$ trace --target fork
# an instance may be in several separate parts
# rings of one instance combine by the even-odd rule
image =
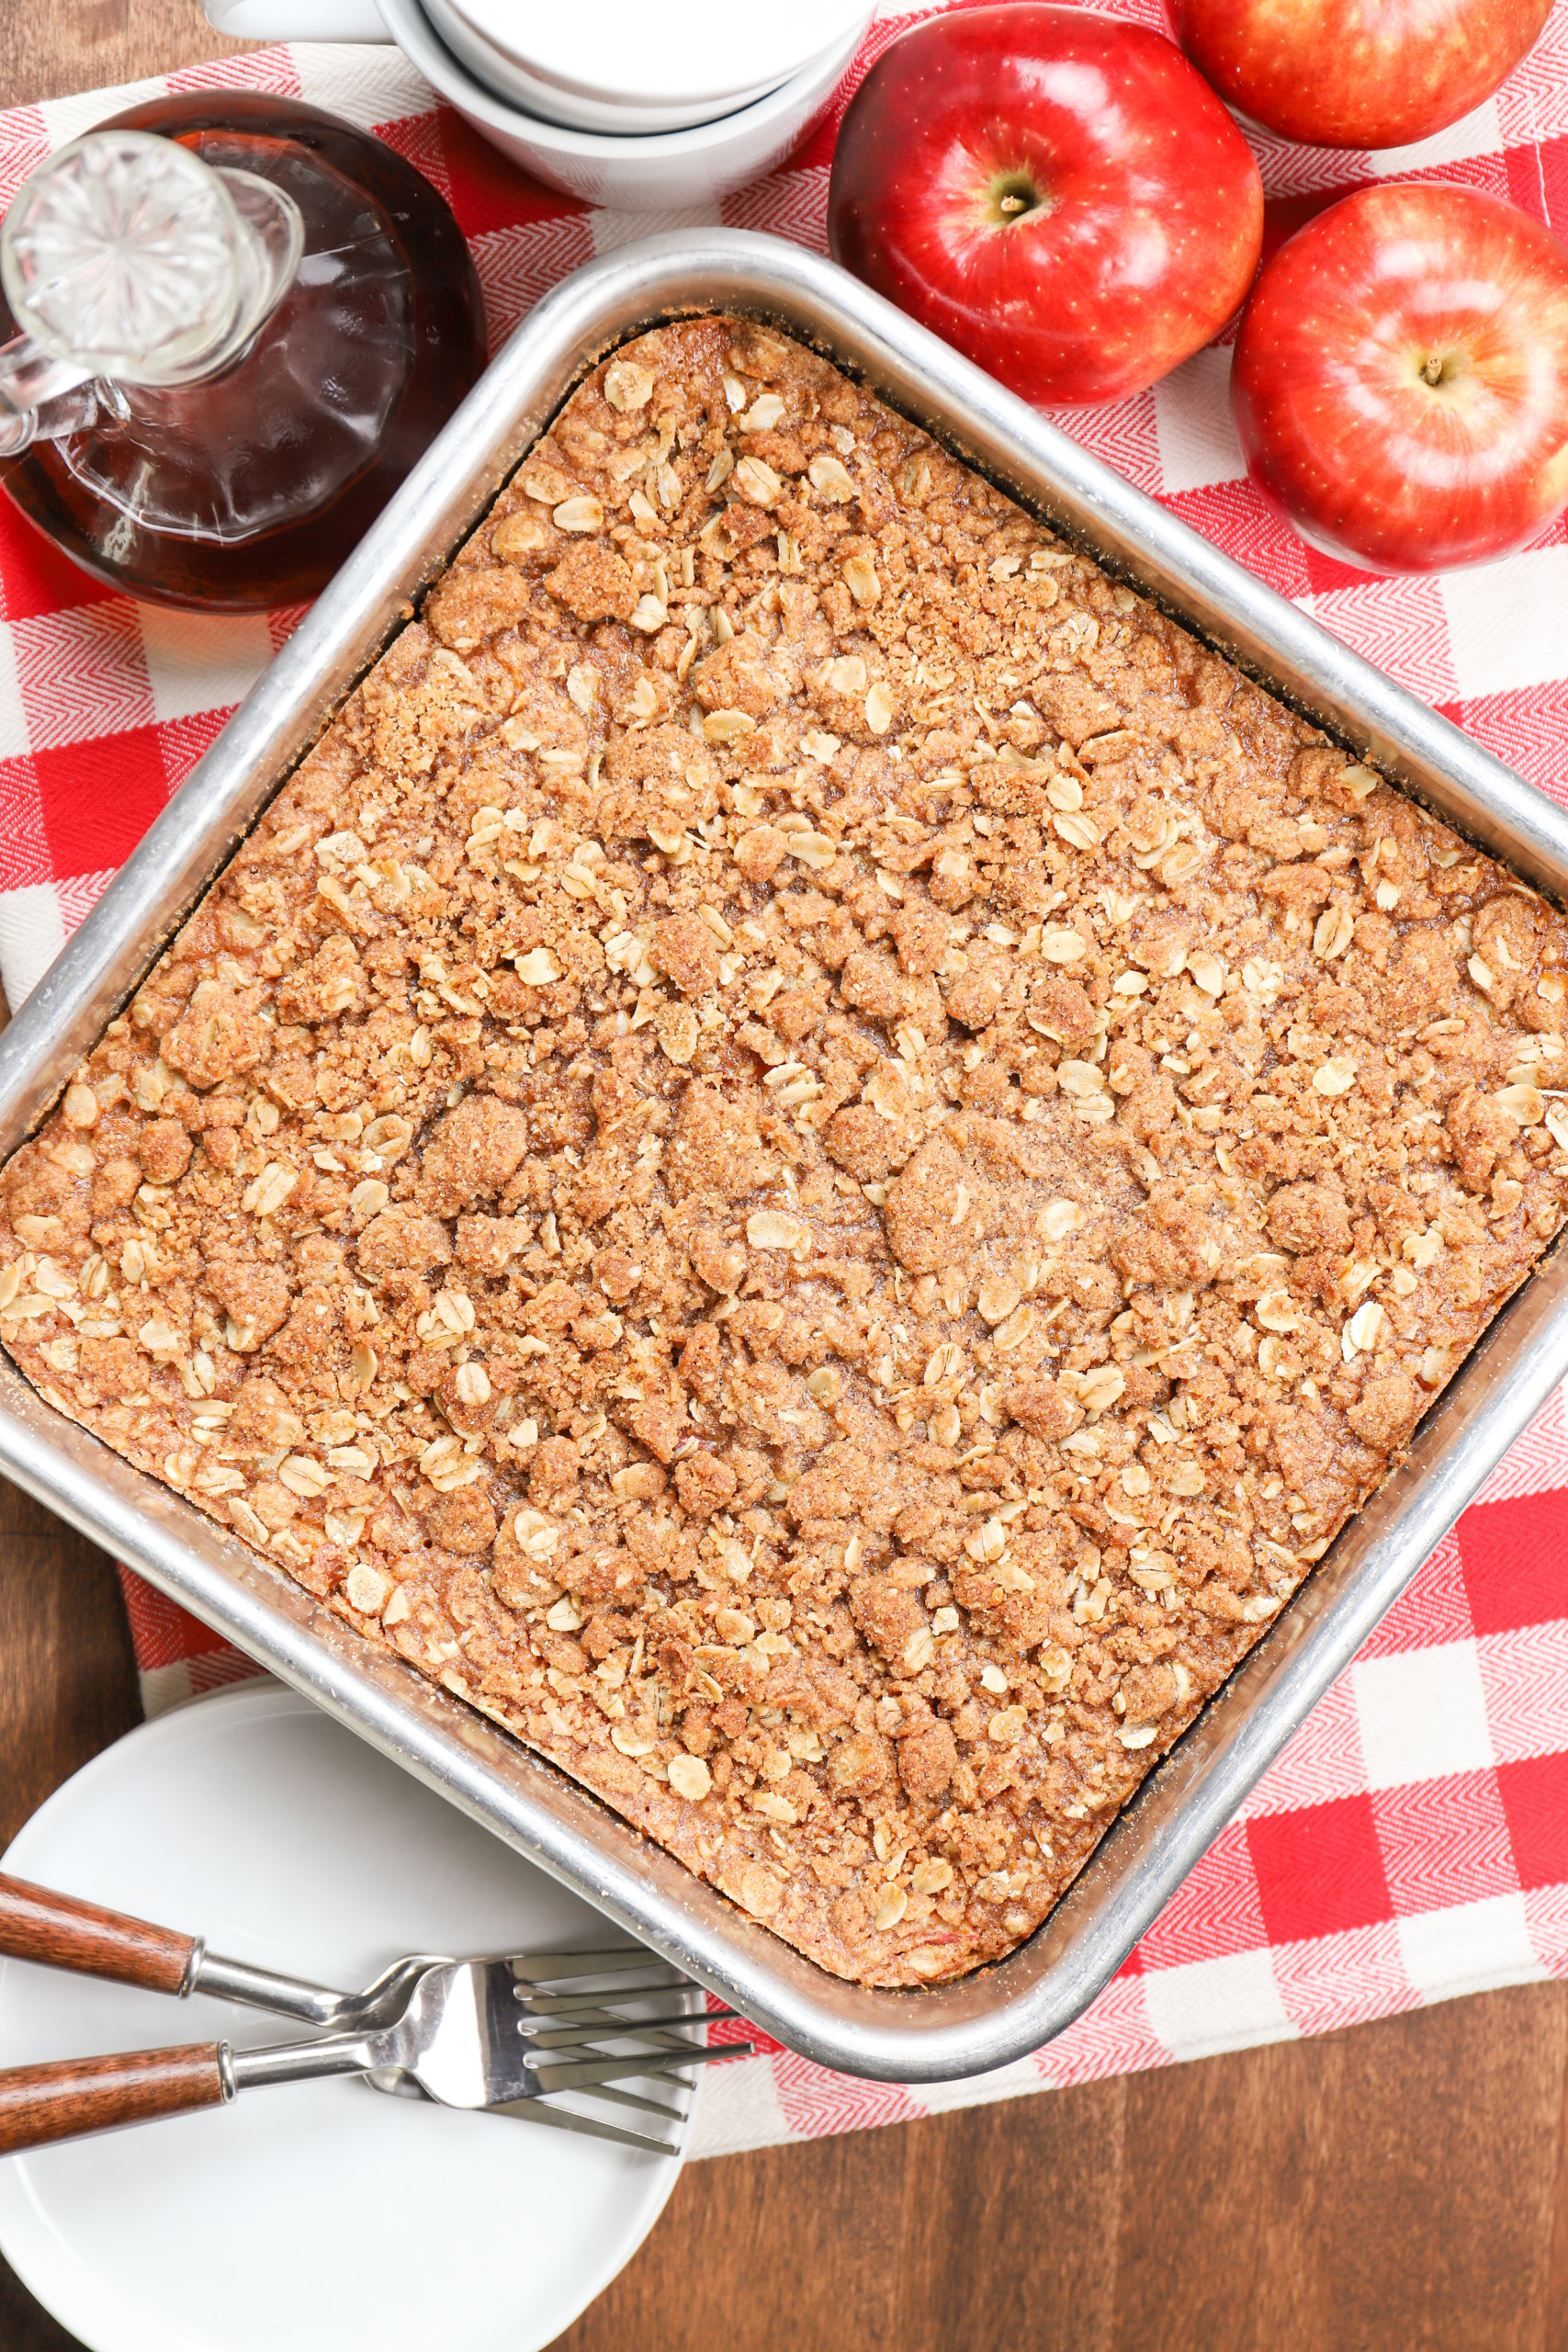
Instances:
[[[209,1953],[202,1940],[0,1874],[0,1952],[185,1997],[195,1992],[268,2009],[333,2033],[322,2041],[235,2053],[226,2042],[0,2072],[0,2152],[227,2100],[254,2084],[359,2073],[377,2089],[426,2096],[446,2105],[485,2109],[670,2154],[671,2143],[542,2102],[568,2090],[680,2121],[682,2109],[616,2086],[640,2076],[680,2075],[682,2068],[748,2051],[745,2043],[713,2052],[686,2041],[678,2027],[734,2018],[734,2011],[626,2017],[609,2005],[617,2001],[646,2008],[690,1993],[692,1980],[637,1947],[459,1962],[431,1954],[404,1955],[358,1994],[345,1994]],[[620,2056],[604,2056],[594,2045],[611,2040],[642,2045]]]
[[[194,1993],[265,2009],[324,2030],[355,2031],[392,2023],[402,2013],[417,1978],[425,1969],[448,1963],[451,1955],[409,1954],[394,1962],[360,1993],[344,1993],[214,1954],[205,1941],[0,1873],[0,1953],[185,1998]],[[526,2018],[571,2015],[582,2025],[619,2030],[631,2022],[603,2006],[610,1998],[644,2004],[664,1994],[683,2000],[694,1981],[637,1945],[620,1945],[570,1953],[509,1956]],[[605,1975],[646,1979],[641,1984],[571,1996],[551,1994],[547,1986]],[[672,2033],[654,2030],[682,2021],[679,2010],[671,2018],[647,2020],[653,2041],[682,2047]],[[710,2023],[735,2018],[736,2011],[722,2008],[686,2021]]]

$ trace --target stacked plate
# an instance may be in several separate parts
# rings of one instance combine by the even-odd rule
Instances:
[[[870,0],[794,0],[788,8],[752,10],[711,0],[611,0],[558,8],[538,0],[205,0],[209,19],[225,33],[268,40],[395,40],[431,83],[478,131],[537,178],[583,201],[622,209],[660,210],[708,203],[781,164],[827,107],[852,62],[872,13]]]
[[[682,6],[647,5],[647,0],[603,0],[581,12],[551,10],[534,0],[423,0],[436,33],[480,82],[535,116],[581,130],[640,136],[703,125],[752,106],[795,77],[823,62],[864,19],[864,7],[840,0],[795,0],[788,9],[750,10],[709,0],[684,0]]]

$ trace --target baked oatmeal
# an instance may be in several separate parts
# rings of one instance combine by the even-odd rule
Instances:
[[[378,1640],[518,1735],[826,1969],[873,1984],[939,1980],[1003,1954],[1041,1922],[1126,1799],[1294,1591],[1565,1215],[1564,919],[816,356],[758,325],[711,317],[654,332],[592,373],[4,1174],[0,1334],[41,1393]]]

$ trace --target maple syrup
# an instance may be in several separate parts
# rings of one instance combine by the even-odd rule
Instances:
[[[179,384],[95,380],[83,428],[37,439],[19,455],[0,458],[0,482],[28,516],[85,571],[105,584],[154,603],[209,610],[249,611],[308,600],[327,582],[476,380],[486,360],[482,300],[468,249],[446,202],[419,172],[383,142],[314,107],[285,97],[219,91],[155,99],[99,128],[154,133],[193,152],[207,164],[273,183],[297,207],[304,239],[291,284],[237,358],[218,372]]]

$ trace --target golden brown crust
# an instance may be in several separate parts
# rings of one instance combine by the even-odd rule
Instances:
[[[344,1617],[519,1733],[815,1960],[869,1984],[927,1982],[1001,1955],[1038,1924],[1126,1799],[1317,1559],[1564,1216],[1563,919],[814,357],[761,328],[706,319],[655,333],[591,379],[241,852],[4,1179],[0,1337],[51,1401],[239,1532]]]

